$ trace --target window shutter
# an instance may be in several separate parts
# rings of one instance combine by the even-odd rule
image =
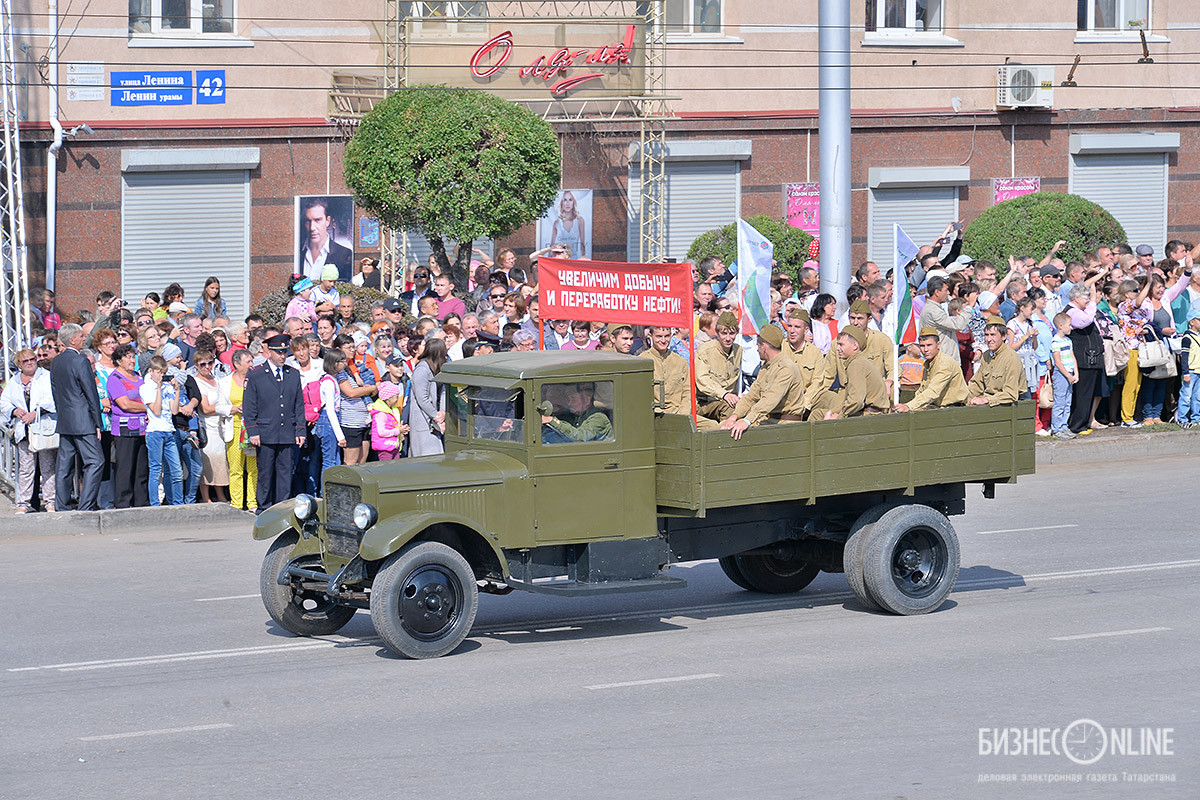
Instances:
[[[893,223],[899,223],[907,235],[918,245],[931,244],[944,231],[947,224],[958,217],[958,186],[934,186],[932,187],[888,188],[870,189],[869,205],[868,259],[878,264],[883,274],[893,267]]]
[[[665,171],[665,255],[683,261],[694,240],[703,233],[735,222],[739,217],[739,163],[735,160],[666,162]],[[631,164],[629,175],[629,224],[627,238],[627,261],[636,262],[639,258],[641,189],[638,164]]]
[[[1129,245],[1149,244],[1162,257],[1162,248],[1167,239],[1166,211],[1168,170],[1167,152],[1134,153],[1078,154],[1072,156],[1070,183],[1070,191],[1102,206],[1124,227]]]

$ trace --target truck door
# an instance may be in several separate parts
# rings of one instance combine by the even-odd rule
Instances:
[[[623,479],[624,455],[620,439],[621,421],[613,405],[613,381],[571,381],[545,381],[537,389],[535,414],[540,415],[541,427],[532,448],[531,469],[534,485],[535,538],[540,543],[568,542],[625,536]],[[531,427],[540,420],[530,419]]]

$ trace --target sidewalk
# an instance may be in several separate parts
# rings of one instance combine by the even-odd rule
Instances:
[[[253,526],[254,514],[234,509],[225,503],[209,503],[188,505],[106,510],[97,512],[71,512],[14,514],[9,498],[0,494],[0,540],[9,536],[97,534],[167,529],[193,533],[211,527],[232,527],[244,525],[248,535]]]
[[[1038,437],[1036,451],[1037,467],[1052,465],[1087,462],[1120,461],[1158,456],[1200,454],[1200,430],[1183,430],[1173,425],[1143,429],[1130,429],[1118,427],[1099,429],[1088,435],[1065,441]]]

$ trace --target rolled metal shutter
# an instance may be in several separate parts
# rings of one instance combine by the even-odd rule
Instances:
[[[1167,196],[1168,164],[1166,152],[1077,154],[1071,156],[1070,191],[1102,206],[1113,215],[1126,231],[1128,245],[1148,244],[1153,247],[1158,257],[1163,257],[1162,249],[1167,239]]]
[[[668,162],[665,166],[665,252],[667,257],[684,260],[695,238],[706,232],[735,222],[739,217],[739,162],[735,160]],[[636,262],[639,257],[641,188],[637,165],[631,165],[629,173],[629,223],[627,237],[627,260]]]
[[[221,292],[231,319],[242,319],[249,311],[249,266],[250,206],[248,170],[241,170],[204,171],[128,172],[122,175],[122,295],[135,310],[148,291],[162,292],[167,285],[176,281],[185,289],[185,301],[190,308],[200,295],[205,280],[212,275],[221,280]]]
[[[899,223],[907,235],[918,245],[932,244],[942,233],[948,223],[958,218],[958,186],[934,186],[905,188],[881,188],[869,190],[868,259],[878,264],[883,274],[893,267],[893,223]]]

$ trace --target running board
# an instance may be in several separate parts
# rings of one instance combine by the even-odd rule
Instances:
[[[545,582],[526,582],[511,577],[505,582],[514,589],[535,593],[568,597],[588,596],[637,592],[657,590],[685,588],[688,583],[683,579],[662,575],[657,577],[639,579],[598,582],[561,581]]]

